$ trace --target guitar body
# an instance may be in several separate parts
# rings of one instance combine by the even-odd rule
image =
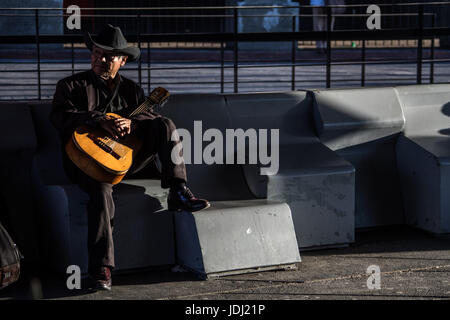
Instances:
[[[85,126],[81,126],[74,131],[72,137],[66,145],[66,151],[68,156],[74,164],[86,174],[98,181],[113,184],[119,183],[131,167],[133,158],[140,148],[142,143],[134,134],[128,134],[123,138],[113,139],[104,129]],[[121,116],[113,113],[107,113],[106,115],[113,118],[121,118]]]
[[[142,141],[132,133],[127,135],[122,138],[115,139],[109,135],[107,131],[101,128],[94,128],[87,126],[79,126],[74,132],[65,147],[66,153],[73,163],[81,170],[89,176],[97,181],[113,184],[118,184],[126,174],[132,165],[133,159],[142,146]],[[129,115],[131,116],[143,112],[146,108],[156,106],[161,106],[166,103],[170,93],[162,87],[158,87],[153,90],[148,98]],[[122,118],[122,116],[112,113],[106,113],[111,118]]]

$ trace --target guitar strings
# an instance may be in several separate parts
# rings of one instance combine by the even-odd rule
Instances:
[[[145,110],[149,105],[150,104],[150,100],[149,99],[145,101],[140,105],[140,106],[133,111],[130,115],[131,116],[138,114]]]
[[[148,98],[137,108],[129,115],[132,116],[142,112],[150,106],[151,106],[152,100],[151,98],[155,99],[153,100],[158,100],[158,98],[154,96],[158,96],[158,93],[152,92],[149,98]],[[154,103],[152,104],[156,105],[159,103]],[[164,98],[163,100],[165,100]]]

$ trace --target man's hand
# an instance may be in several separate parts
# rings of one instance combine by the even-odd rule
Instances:
[[[116,139],[119,137],[122,137],[130,133],[135,126],[133,124],[131,119],[123,118],[105,118],[104,120],[100,121],[100,126],[109,133]]]
[[[127,134],[131,133],[131,126],[132,120],[125,118],[119,118],[114,120],[115,125],[118,132],[121,138]]]

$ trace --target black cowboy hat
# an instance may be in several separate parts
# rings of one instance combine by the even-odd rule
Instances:
[[[140,56],[140,48],[133,46],[129,46],[119,27],[115,27],[109,24],[104,27],[104,28],[98,35],[95,39],[96,41],[93,40],[91,35],[88,31],[85,41],[87,47],[92,51],[92,46],[94,45],[105,50],[108,50],[118,54],[120,54],[128,56],[127,61],[133,61],[137,60]]]

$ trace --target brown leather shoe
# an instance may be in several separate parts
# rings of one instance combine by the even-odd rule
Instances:
[[[93,284],[93,289],[94,291],[103,290],[111,290],[112,284],[112,282],[111,271],[109,267],[105,266],[101,267],[97,273],[93,275],[94,285]]]

